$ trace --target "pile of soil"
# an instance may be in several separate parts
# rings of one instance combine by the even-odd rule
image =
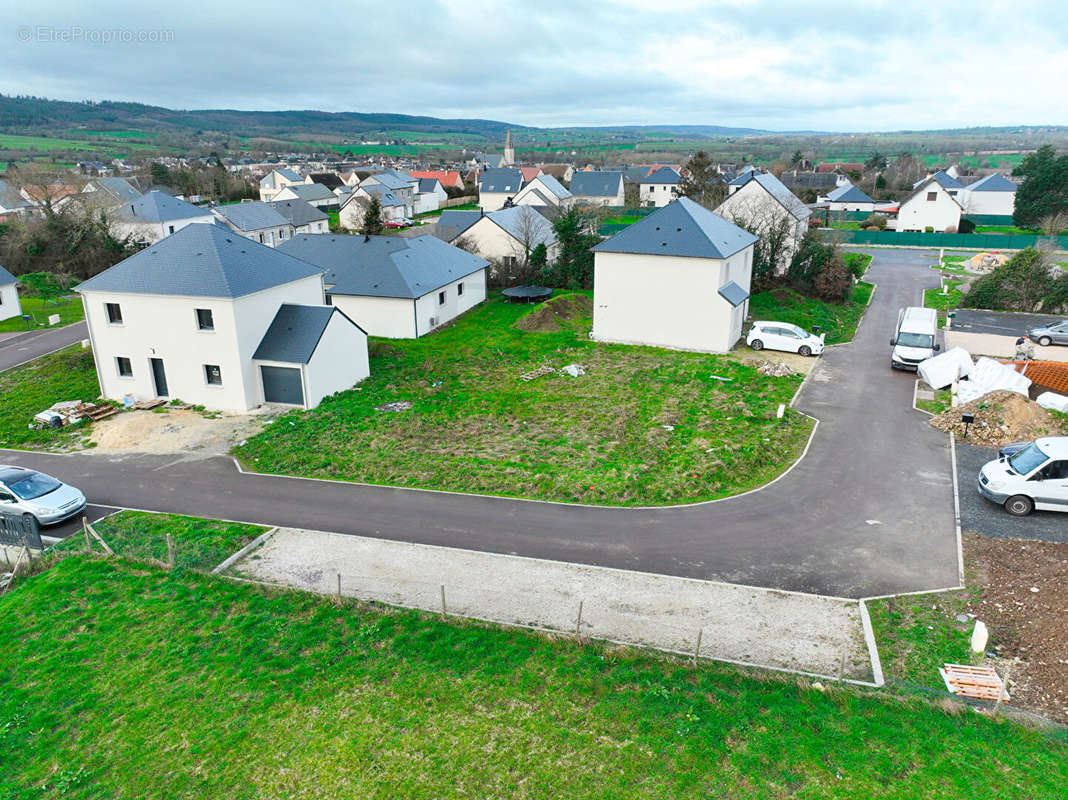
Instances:
[[[964,436],[965,426],[960,419],[963,413],[974,413],[974,422],[968,427],[966,439],[970,443],[997,446],[1016,441],[1028,440],[1044,436],[1065,435],[1068,431],[1063,423],[1045,409],[1023,395],[1007,391],[996,391],[983,396],[971,402],[946,411],[929,419],[930,424],[940,430]]]
[[[514,327],[529,332],[555,332],[560,330],[568,323],[592,316],[592,300],[588,296],[579,294],[567,294],[546,301],[517,321]]]
[[[991,647],[997,657],[986,661],[1002,675],[1010,669],[1011,705],[1035,711],[1063,723],[1068,723],[1068,617],[1063,612],[1068,606],[1068,544],[1033,540],[997,539],[966,532],[963,541],[966,558],[975,573],[975,584],[981,587],[979,597],[969,605],[969,611],[985,622],[991,631]]]

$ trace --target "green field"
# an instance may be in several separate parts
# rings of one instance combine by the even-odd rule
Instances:
[[[24,150],[37,152],[64,151],[102,152],[115,157],[123,157],[128,149],[153,150],[157,148],[153,145],[122,139],[121,145],[83,139],[67,139],[48,137],[26,136],[0,133],[0,150]]]
[[[775,418],[779,403],[788,403],[802,378],[766,378],[731,354],[720,356],[591,342],[589,295],[556,299],[586,305],[552,331],[523,331],[514,326],[532,307],[505,303],[498,294],[452,325],[418,340],[379,340],[372,345],[371,376],[356,389],[325,400],[315,411],[291,413],[235,451],[245,465],[260,471],[396,485],[600,504],[667,504],[721,497],[758,486],[781,473],[802,452],[812,421],[790,410],[782,422]],[[586,374],[576,379],[557,372],[526,382],[519,377],[546,365],[558,369],[575,362],[586,367]],[[407,400],[415,407],[397,414],[374,410],[376,405]]]
[[[1068,782],[1068,748],[1063,737],[912,699],[833,686],[821,691],[793,677],[764,677],[715,663],[698,666],[623,649],[577,644],[521,632],[255,587],[189,572],[75,556],[23,581],[0,600],[0,636],[8,669],[0,670],[0,796],[6,800],[216,798],[642,798],[846,799],[875,798],[996,797],[1000,800],[1058,797]]]
[[[92,401],[98,398],[100,392],[91,351],[76,345],[54,354],[42,357],[22,366],[0,373],[0,446],[8,448],[61,448],[76,445],[86,432],[84,424],[54,429],[33,430],[28,428],[33,416],[56,402],[74,400]]]
[[[20,316],[0,321],[0,332],[21,331],[44,327],[48,327],[48,317],[55,314],[59,314],[61,318],[60,326],[70,324],[84,319],[84,307],[79,297],[72,298],[53,303],[34,296],[20,296],[20,304],[23,315],[30,315],[34,318],[33,322],[28,323]]]
[[[850,302],[843,305],[836,305],[801,295],[788,288],[779,288],[755,294],[750,299],[750,315],[757,320],[773,320],[795,324],[808,331],[817,324],[825,335],[826,344],[832,344],[851,341],[875,286],[863,281],[856,284],[852,290]]]

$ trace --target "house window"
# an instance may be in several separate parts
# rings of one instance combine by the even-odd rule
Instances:
[[[123,320],[120,305],[117,303],[105,303],[106,311],[109,323],[112,324],[118,325],[122,324]]]
[[[325,301],[326,305],[333,305],[333,300],[332,295],[326,293],[325,297]]]
[[[438,301],[439,305],[445,304],[446,298],[446,291],[441,291],[438,295]]]
[[[506,267],[511,267],[515,266],[516,262],[516,256],[506,256],[503,258],[503,262]]]
[[[118,356],[116,359],[117,372],[120,377],[132,377],[133,375],[131,360],[127,357]]]
[[[195,312],[198,329],[204,331],[214,331],[213,312],[209,309],[201,309],[197,308]]]
[[[927,200],[932,202],[937,200],[937,192],[932,191],[927,193]]]
[[[283,230],[279,230],[279,232],[278,236],[280,241],[285,239],[285,231]]]
[[[261,244],[265,243],[265,237],[263,233],[259,234],[259,241]]]
[[[464,285],[462,282],[457,285],[457,294],[458,296],[462,296],[464,291]]]
[[[172,234],[175,232],[175,228],[173,225],[169,225],[168,228],[168,234]]]
[[[222,385],[221,370],[218,365],[204,365],[205,374],[206,380],[209,385]]]

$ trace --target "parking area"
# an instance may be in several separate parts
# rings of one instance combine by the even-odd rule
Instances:
[[[1064,319],[1053,315],[989,311],[966,309],[956,309],[955,315],[945,333],[947,347],[962,347],[974,355],[985,355],[1006,358],[1012,358],[1016,351],[1016,340],[1032,329]],[[1056,345],[1045,347],[1034,345],[1036,360],[1068,361],[1068,347]]]
[[[1068,542],[1068,513],[1037,511],[1026,517],[1014,517],[995,504],[983,498],[977,491],[976,482],[979,470],[987,462],[997,457],[996,449],[965,444],[957,440],[957,476],[960,499],[961,527],[963,531],[970,531],[997,538],[1011,538],[1034,539],[1053,542]]]

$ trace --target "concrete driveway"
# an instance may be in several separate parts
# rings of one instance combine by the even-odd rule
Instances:
[[[359,535],[829,595],[859,597],[957,586],[959,578],[948,440],[911,409],[914,376],[890,371],[888,343],[899,307],[921,303],[923,288],[938,285],[930,253],[877,250],[869,278],[879,285],[854,343],[829,349],[813,372],[797,406],[821,421],[806,457],[778,481],[751,494],[693,506],[650,509],[599,508],[240,473],[229,458],[63,455],[5,452],[1,460],[39,468],[81,487],[94,503]]]

